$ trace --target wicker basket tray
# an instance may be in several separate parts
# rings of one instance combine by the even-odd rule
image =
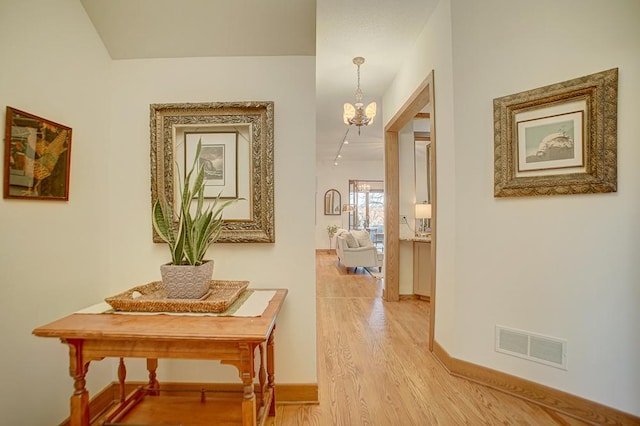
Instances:
[[[218,313],[226,311],[231,305],[249,285],[249,281],[221,281],[211,280],[209,292],[199,299],[169,299],[161,281],[152,282],[148,284],[135,287],[117,295],[104,300],[117,311],[144,312],[183,312]]]

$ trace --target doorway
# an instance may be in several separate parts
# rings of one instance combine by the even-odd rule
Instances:
[[[385,287],[383,295],[386,301],[399,301],[400,251],[400,213],[399,209],[400,177],[399,138],[398,134],[405,126],[421,114],[429,114],[431,123],[430,134],[431,142],[429,176],[431,187],[431,277],[429,350],[433,351],[436,299],[436,269],[437,235],[436,146],[434,79],[433,69],[422,83],[389,122],[385,128],[385,192],[386,196],[385,213]]]
[[[349,204],[353,206],[353,210],[349,216],[349,229],[359,229],[368,231],[375,246],[382,252],[384,245],[384,207],[385,201],[384,182],[380,180],[349,180]]]

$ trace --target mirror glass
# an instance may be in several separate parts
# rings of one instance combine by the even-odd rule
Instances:
[[[430,159],[430,141],[415,140],[415,183],[416,203],[425,203],[430,204],[431,200],[430,193],[429,161]]]
[[[324,215],[340,215],[341,213],[340,208],[341,210],[341,194],[335,189],[331,189],[326,192],[324,198]]]
[[[431,146],[430,120],[428,113],[422,113],[417,115],[413,122],[414,134],[414,165],[415,187],[415,200],[416,204],[432,204],[431,159]],[[431,226],[431,218],[425,219],[416,219],[416,229],[420,229],[420,234],[422,235],[430,230]]]
[[[416,203],[426,203],[431,204],[431,172],[430,174],[431,152],[430,121],[427,115],[419,115],[414,121],[414,138],[415,180],[415,193]]]

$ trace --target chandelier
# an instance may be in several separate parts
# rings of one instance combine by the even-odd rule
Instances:
[[[371,187],[369,184],[363,183],[359,183],[358,186],[358,192],[369,192]]]
[[[344,103],[344,110],[343,119],[345,124],[358,126],[358,130],[360,134],[360,127],[368,125],[372,123],[375,116],[377,107],[375,102],[371,102],[364,110],[364,105],[362,102],[362,92],[360,88],[360,67],[366,60],[362,57],[353,57],[353,62],[357,67],[357,89],[355,93],[356,97],[356,103],[353,105],[349,103]]]

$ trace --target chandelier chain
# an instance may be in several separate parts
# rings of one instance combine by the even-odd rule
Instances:
[[[357,67],[357,89],[355,94],[357,103],[361,103],[362,101],[362,92],[360,86],[360,65],[358,62]]]

